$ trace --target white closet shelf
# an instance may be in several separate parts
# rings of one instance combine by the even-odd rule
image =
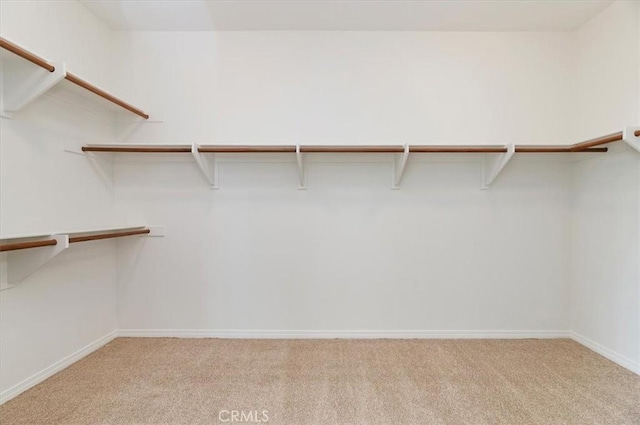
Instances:
[[[111,109],[117,111],[125,110],[145,120],[149,119],[149,115],[142,110],[68,71],[64,63],[51,63],[35,54],[4,38],[0,37],[0,46],[3,50],[0,59],[2,63],[2,75],[4,90],[2,102],[3,115],[8,116],[24,107],[29,103],[55,87],[53,95],[83,107]],[[67,84],[61,84],[64,80]]]
[[[69,235],[70,237],[87,234],[96,233],[106,233],[136,230],[149,227],[143,224],[134,224],[136,225],[106,226],[95,227],[88,229],[68,229],[56,230],[48,232],[42,232],[27,234],[23,233],[19,234],[6,234],[0,235],[0,241],[4,241],[26,239],[32,239],[49,237],[53,235]]]
[[[132,227],[103,228],[68,232],[70,231],[61,231],[46,233],[3,236],[0,239],[0,252],[12,251],[33,248],[49,246],[55,246],[57,243],[53,236],[66,235],[69,239],[69,243],[73,243],[96,240],[122,237],[148,234],[152,233],[152,228],[145,226],[136,226]]]
[[[4,253],[2,259],[6,264],[0,277],[0,289],[9,289],[23,280],[44,264],[68,248],[70,244],[97,240],[137,236],[164,236],[164,226],[137,226],[133,227],[104,228],[69,232],[54,232],[47,234],[38,234],[3,236],[0,240],[0,253]]]
[[[150,153],[154,154],[163,153],[175,154],[190,153],[193,157],[211,188],[217,189],[217,161],[210,162],[201,154],[250,153],[288,153],[295,154],[299,181],[299,189],[306,189],[305,167],[302,154],[325,153],[335,153],[392,154],[399,157],[399,161],[394,161],[392,165],[392,189],[399,188],[410,153],[479,154],[500,154],[486,157],[481,188],[486,190],[494,182],[516,153],[605,153],[609,149],[601,145],[623,140],[623,131],[572,145],[555,146],[551,145],[516,145],[512,143],[505,145],[375,145],[211,145],[152,145],[106,144],[81,146],[82,153]]]
[[[201,153],[294,153],[298,152],[305,153],[403,153],[406,149],[401,145],[393,146],[371,145],[350,146],[338,145],[300,145],[298,150],[296,145],[255,145],[251,146],[243,145],[200,145],[197,151]],[[153,145],[149,144],[143,145],[107,144],[93,145],[89,144],[82,147],[82,152],[125,153],[192,153],[192,145]],[[505,153],[509,150],[506,146],[491,145],[464,146],[456,145],[446,145],[442,146],[428,145],[409,145],[409,152],[414,153]],[[575,149],[575,145],[558,146],[548,145],[517,145],[515,149],[519,153],[603,153],[609,150],[605,147],[594,147]]]
[[[406,152],[407,146],[398,145],[259,145],[195,145],[198,153],[402,153]],[[622,131],[570,145],[515,145],[515,153],[605,153],[609,149],[603,145],[624,140],[624,135]],[[193,145],[156,145],[148,144],[140,145],[118,144],[89,144],[82,147],[82,152],[127,153],[193,153]],[[497,145],[408,145],[408,151],[412,153],[505,153],[509,152],[509,146]],[[635,137],[640,137],[640,130],[631,129],[631,133]]]

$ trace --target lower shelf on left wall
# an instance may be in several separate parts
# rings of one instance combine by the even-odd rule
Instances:
[[[44,264],[66,249],[73,243],[133,236],[144,236],[161,237],[165,235],[165,226],[136,226],[134,227],[104,228],[71,232],[56,232],[46,235],[22,235],[0,238],[0,253],[4,253],[1,263],[2,267],[0,271],[0,290],[11,288],[23,280]]]

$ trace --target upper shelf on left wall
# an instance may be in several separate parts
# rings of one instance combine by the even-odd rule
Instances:
[[[50,90],[54,95],[81,107],[89,109],[98,109],[135,115],[138,119],[149,120],[149,114],[127,102],[94,85],[72,73],[67,71],[64,62],[50,62],[32,53],[7,39],[0,37],[0,75],[2,79],[1,108],[1,115],[7,117],[20,110],[39,97]]]

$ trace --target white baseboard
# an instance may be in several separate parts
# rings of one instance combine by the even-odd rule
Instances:
[[[461,331],[443,330],[322,330],[220,330],[198,329],[121,329],[117,332],[119,337],[161,337],[184,338],[200,338],[273,339],[335,339],[339,338],[348,339],[517,339],[536,338],[545,339],[570,337],[570,331],[535,331],[501,330],[482,331],[472,330]]]
[[[628,358],[617,353],[610,349],[605,347],[598,343],[575,332],[571,332],[571,339],[586,347],[619,365],[639,375],[640,375],[640,364],[639,364]]]
[[[94,341],[66,357],[35,374],[10,388],[0,393],[0,404],[2,404],[41,382],[95,351],[110,342],[117,337],[118,331],[113,331],[108,334]]]

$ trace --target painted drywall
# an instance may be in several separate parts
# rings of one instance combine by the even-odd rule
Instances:
[[[1,236],[44,233],[60,230],[88,229],[110,223],[113,219],[113,190],[85,157],[63,151],[66,144],[85,143],[89,140],[113,140],[113,124],[94,114],[62,102],[51,96],[44,96],[10,119],[0,118],[0,232]],[[116,328],[115,286],[116,272],[116,247],[114,242],[104,241],[73,245],[14,288],[0,291],[0,402],[10,398],[106,341]],[[108,88],[111,32],[76,2],[20,2],[2,1],[0,5],[1,35],[17,42],[50,60],[66,60],[72,71],[93,82]]]
[[[167,225],[167,238],[146,240],[143,247],[119,248],[118,317],[120,329],[159,330],[260,331],[267,335],[283,331],[336,331],[357,333],[361,331],[465,331],[480,332],[519,331],[524,334],[568,329],[568,252],[570,219],[566,164],[517,160],[492,191],[480,191],[481,167],[476,163],[411,161],[400,191],[390,191],[391,168],[388,163],[339,162],[335,157],[308,164],[309,190],[296,191],[296,168],[290,159],[264,163],[224,162],[219,164],[220,190],[210,190],[191,161],[163,158],[156,160],[123,160],[115,164],[117,203],[138,212],[150,223]]]
[[[608,132],[620,131],[623,127],[636,124],[638,116],[638,92],[640,83],[638,81],[638,2],[617,1],[574,33],[574,48],[571,53],[575,59],[573,72],[575,76],[574,83],[575,96],[574,107],[574,136],[578,140],[584,140]]]
[[[219,190],[210,190],[191,158],[164,156],[118,156],[114,168],[116,201],[124,216],[136,214],[145,222],[167,226],[167,238],[144,241],[144,246],[118,249],[118,327],[146,331],[168,330],[293,331],[466,331],[479,332],[516,331],[525,333],[566,331],[569,325],[569,165],[556,156],[518,157],[490,191],[480,191],[482,156],[412,156],[400,190],[390,191],[392,156],[307,156],[308,191],[298,191],[294,156],[219,156]],[[126,65],[120,78],[129,97],[163,110],[164,123],[144,125],[127,140],[132,143],[381,143],[567,143],[571,135],[567,120],[571,90],[570,41],[567,34],[357,33],[170,33],[120,33],[119,45]]]
[[[572,200],[573,222],[572,266],[572,312],[571,329],[582,342],[640,373],[640,271],[638,267],[640,255],[640,154],[619,144],[620,152],[578,163],[573,168]],[[639,124],[638,95],[640,86],[639,67],[638,3],[621,1],[613,4],[576,33],[576,99],[575,133],[578,141]]]
[[[639,187],[638,170],[640,163],[637,152],[626,150],[620,153],[608,155],[607,158],[580,162],[573,168],[573,214],[572,279],[572,331],[588,343],[595,344],[615,356],[628,367],[638,371],[639,304],[638,239],[640,228],[638,220]]]
[[[117,48],[123,67],[120,91],[136,102],[162,112],[165,123],[144,125],[127,141],[153,143],[298,143],[389,144],[506,143],[516,140],[521,143],[570,143],[572,134],[565,118],[570,114],[571,40],[565,33],[481,33],[269,32],[169,32],[163,33],[143,32],[139,33],[120,33]]]

